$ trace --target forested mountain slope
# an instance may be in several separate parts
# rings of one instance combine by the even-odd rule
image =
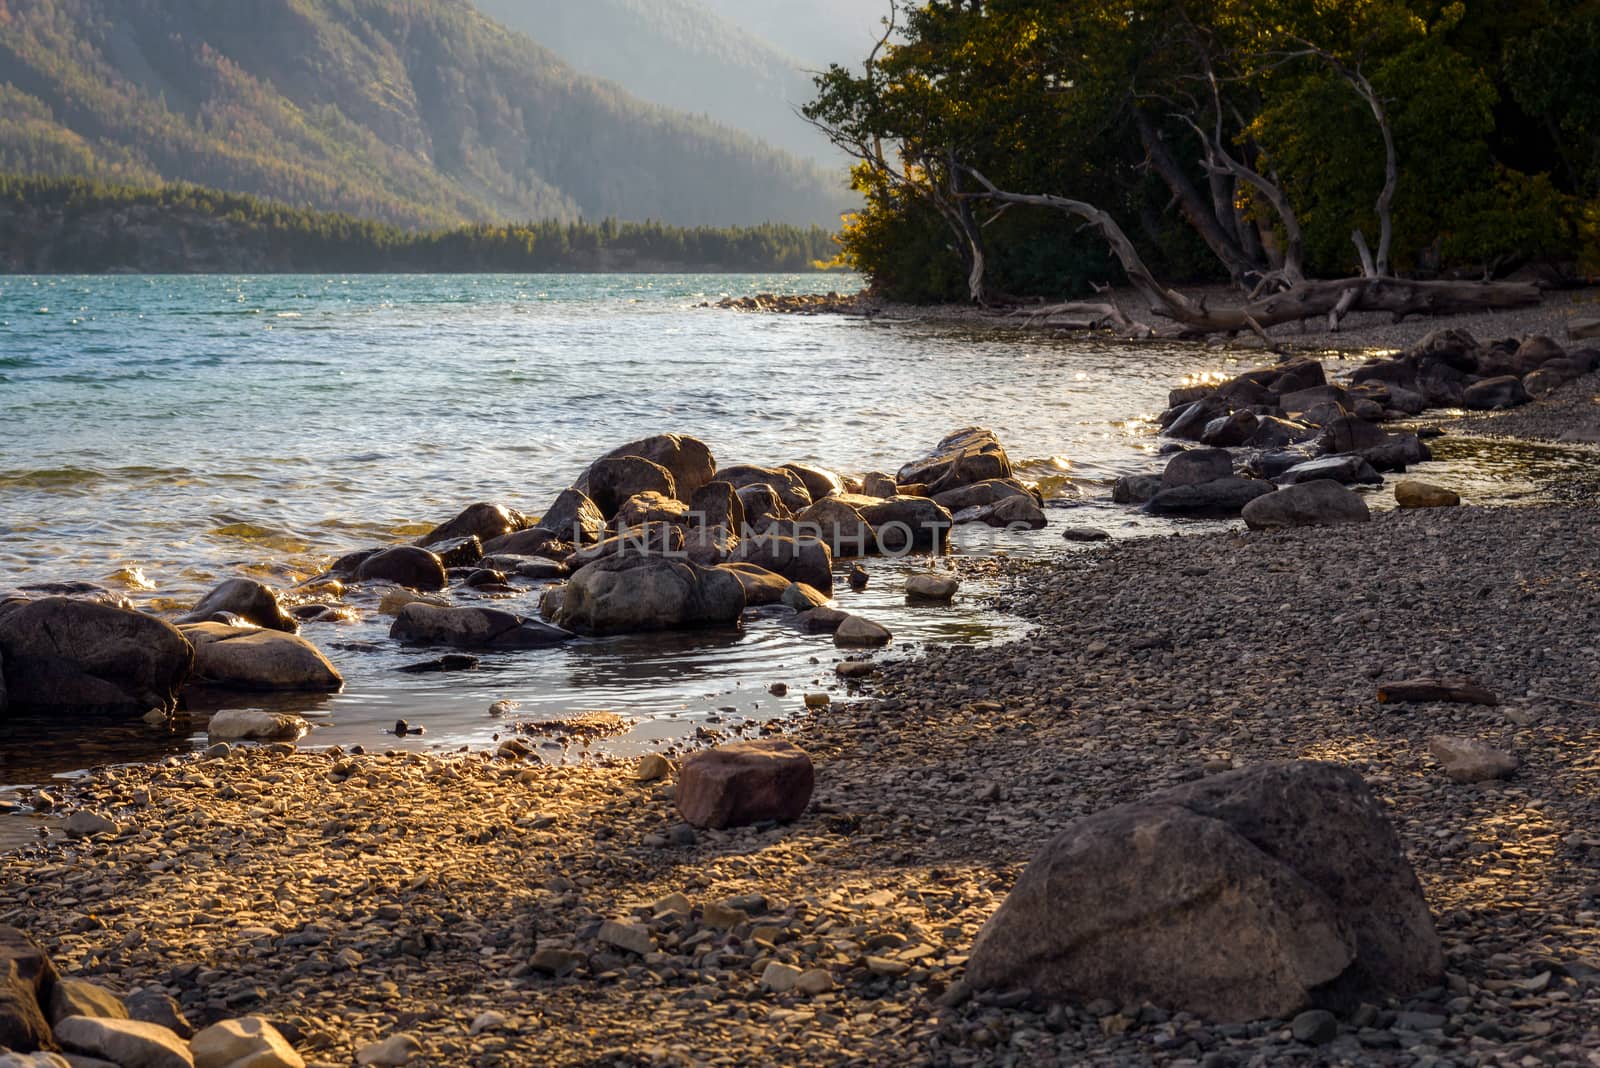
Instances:
[[[723,127],[642,102],[613,85],[579,74],[534,40],[503,28],[460,0],[0,0],[0,170],[149,183],[180,180],[408,225],[444,225],[470,220],[591,217],[651,218],[679,225],[785,222],[837,224],[842,179]]]

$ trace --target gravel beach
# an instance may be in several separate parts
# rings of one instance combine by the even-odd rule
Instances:
[[[0,921],[30,930],[62,968],[124,992],[155,986],[176,997],[196,1024],[255,1011],[276,1022],[313,1064],[346,1065],[367,1044],[406,1032],[429,1065],[729,1064],[1600,1065],[1600,565],[1594,555],[1600,512],[1591,490],[1572,503],[1386,512],[1364,526],[1163,536],[1071,550],[1053,562],[1013,564],[1006,605],[1038,624],[1031,637],[1002,646],[946,646],[912,660],[881,653],[882,675],[787,726],[816,761],[816,797],[793,825],[698,832],[677,821],[670,781],[636,782],[634,764],[607,759],[556,768],[517,750],[438,757],[248,749],[94,773],[59,790],[62,809],[100,812],[116,829],[78,840],[52,839],[7,857],[0,874]],[[1042,1011],[1022,993],[971,995],[962,973],[974,937],[1044,841],[1074,817],[1227,769],[1294,757],[1344,761],[1359,771],[1387,805],[1419,876],[1445,945],[1446,984],[1409,1000],[1364,1006],[1315,1046],[1295,1039],[1287,1021],[1217,1026],[1181,1013],[1105,999]],[[1428,753],[1437,735],[1468,736],[1516,754],[1522,768],[1509,780],[1455,783]],[[1425,676],[1468,677],[1497,694],[1498,706],[1377,703],[1380,682]],[[1589,379],[1524,412],[1594,397]]]

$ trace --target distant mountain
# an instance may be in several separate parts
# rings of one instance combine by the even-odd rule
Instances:
[[[737,225],[767,221],[837,225],[843,178],[719,125],[642,102],[613,85],[579,74],[533,40],[499,26],[461,0],[0,0],[0,170],[155,184],[178,180],[409,225],[447,225],[469,220],[598,217],[658,220],[677,225]]]
[[[812,99],[814,85],[802,62],[714,12],[699,0],[475,0],[480,9],[509,28],[527,33],[585,73],[612,80],[643,99],[693,114],[702,114],[792,152],[838,162],[825,139],[797,116],[795,109]]]
[[[765,40],[777,43],[785,52],[798,58],[807,69],[820,70],[834,63],[848,67],[858,66],[866,57],[882,32],[882,19],[889,14],[889,0],[704,0],[705,5],[719,15]]]

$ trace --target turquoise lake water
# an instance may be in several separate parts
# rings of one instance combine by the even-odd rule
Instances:
[[[822,275],[630,276],[481,276],[0,278],[0,590],[51,581],[99,581],[149,609],[175,615],[222,579],[244,573],[287,588],[346,551],[408,539],[477,500],[499,500],[536,514],[597,455],[627,440],[667,430],[705,438],[721,463],[806,461],[848,472],[898,469],[952,429],[977,423],[995,429],[1026,477],[1046,480],[1052,528],[995,545],[967,530],[957,541],[962,552],[1060,553],[1062,524],[1094,523],[1122,536],[1166,529],[1105,503],[1112,478],[1151,467],[1152,426],[1171,387],[1191,374],[1237,369],[1242,359],[1186,344],[1132,346],[1094,338],[980,331],[919,322],[760,315],[697,307],[725,296],[856,288],[855,278]],[[639,722],[622,751],[732,718],[778,715],[832,679],[832,643],[792,631],[772,609],[752,615],[742,632],[580,642],[557,650],[486,657],[478,672],[412,677],[394,669],[422,657],[391,644],[374,598],[352,600],[362,620],[304,628],[347,677],[342,695],[276,703],[315,717],[310,743],[396,745],[383,731],[401,716],[429,731],[403,744],[424,747],[485,743],[524,720],[605,708]],[[840,593],[841,605],[888,623],[900,656],[932,641],[989,640],[1018,626],[984,605],[985,584],[970,582],[953,609],[909,609],[899,587],[913,563],[876,561],[866,594]],[[0,785],[121,756],[139,760],[194,743],[125,727],[54,732],[46,745],[17,725],[0,726]],[[496,605],[533,615],[537,590]],[[490,716],[491,702],[517,701],[514,714]],[[772,681],[790,685],[784,701],[766,694]]]

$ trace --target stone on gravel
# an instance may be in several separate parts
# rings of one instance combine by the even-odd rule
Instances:
[[[1310,1045],[1321,1045],[1332,1041],[1338,1034],[1338,1022],[1336,1017],[1326,1010],[1314,1009],[1299,1013],[1291,1022],[1291,1032],[1295,1040]]]
[[[646,955],[654,949],[654,942],[649,928],[644,925],[620,920],[607,920],[602,925],[597,937],[601,943],[642,956]]]
[[[1332,480],[1322,479],[1288,486],[1249,502],[1242,510],[1242,516],[1251,530],[1265,530],[1316,525],[1330,525],[1370,522],[1371,514],[1366,502],[1357,494]]]
[[[978,989],[1026,989],[1056,1001],[1145,1001],[1226,1023],[1288,1017],[1324,999],[1413,994],[1437,983],[1444,969],[1440,943],[1420,887],[1382,804],[1354,770],[1325,762],[1265,764],[1217,775],[1079,819],[1044,847],[976,938],[966,977]]]
[[[146,988],[130,994],[124,1001],[129,1018],[166,1027],[186,1039],[192,1037],[195,1031],[177,1001],[160,989]]]
[[[381,1041],[370,1044],[359,1049],[356,1054],[356,1063],[363,1068],[370,1065],[374,1068],[399,1068],[410,1063],[423,1050],[420,1042],[410,1034],[397,1033]]]
[[[118,830],[117,824],[104,816],[90,811],[78,811],[69,816],[65,823],[66,834],[73,838],[85,838],[114,833]]]
[[[35,977],[29,976],[25,970],[25,963],[5,956],[5,947],[0,946],[0,1048],[10,1048],[22,1051],[30,1051],[51,1045],[51,1029],[38,999],[39,989]]]
[[[680,770],[675,797],[676,808],[687,823],[700,828],[722,829],[770,820],[786,822],[799,818],[809,802],[814,784],[814,771],[810,756],[794,743],[781,739],[765,739],[725,745],[695,753],[685,759]]]
[[[1408,509],[1453,507],[1461,505],[1461,497],[1453,491],[1429,483],[1413,480],[1402,480],[1395,486],[1395,497],[1399,507]]]
[[[635,781],[642,782],[650,782],[662,780],[670,776],[672,768],[671,762],[663,755],[655,753],[649,753],[641,756],[636,767],[635,776]]]
[[[51,989],[49,1001],[49,1017],[54,1024],[67,1017],[77,1015],[102,1018],[129,1018],[130,1014],[120,998],[109,990],[85,980],[73,978],[64,978],[57,981]]]
[[[1516,756],[1475,739],[1453,736],[1437,736],[1429,740],[1429,751],[1450,778],[1459,783],[1474,783],[1510,777],[1519,767],[1521,762]]]
[[[64,1049],[108,1060],[124,1068],[194,1068],[194,1061],[186,1042],[167,1028],[140,1021],[73,1016],[62,1020],[54,1030],[55,1039]]]
[[[1464,394],[1464,406],[1473,410],[1502,410],[1528,403],[1531,399],[1520,378],[1512,375],[1505,375],[1483,380],[1466,387]]]
[[[1493,692],[1470,680],[1425,678],[1381,683],[1378,688],[1378,700],[1380,704],[1399,703],[1429,703],[1438,702],[1497,706],[1500,700]]]
[[[786,993],[795,989],[803,972],[797,967],[777,961],[770,961],[761,974],[761,986],[774,993]]]
[[[257,1015],[221,1021],[196,1034],[190,1044],[196,1068],[304,1068],[305,1061],[284,1038],[272,1024]]]
[[[269,712],[257,709],[224,709],[213,714],[207,726],[208,735],[213,742],[242,740],[261,741],[293,741],[303,736],[309,728],[305,719],[295,715]]]
[[[908,600],[947,602],[951,600],[960,587],[960,581],[953,576],[933,573],[911,575],[906,582],[906,592]]]
[[[846,615],[833,631],[835,644],[842,647],[877,647],[887,645],[892,639],[892,634],[888,629],[874,622],[855,615]],[[805,614],[811,616],[822,609]]]

